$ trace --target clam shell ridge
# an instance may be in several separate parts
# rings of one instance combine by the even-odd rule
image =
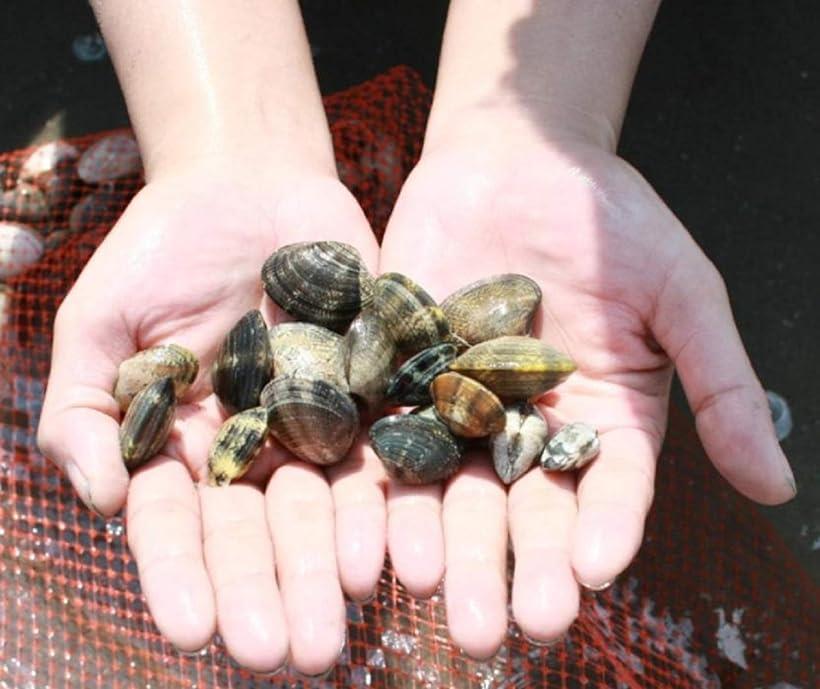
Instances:
[[[438,415],[456,435],[469,438],[476,438],[500,432],[504,429],[506,420],[504,407],[496,395],[480,383],[463,375],[451,372],[436,376],[429,389]]]
[[[252,310],[245,314],[229,332],[218,351],[212,372],[213,390],[226,409],[232,414],[258,405],[260,392],[272,375],[272,355],[267,328],[259,310]]]
[[[169,377],[164,377],[145,388],[135,396],[125,415],[119,430],[120,449],[124,463],[129,470],[134,470],[157,454],[167,440],[173,422],[176,405],[173,380]]]
[[[501,481],[508,485],[525,473],[542,453],[548,436],[548,425],[537,407],[527,402],[521,402],[505,407],[506,422],[504,430],[490,436],[490,446],[495,470]]]
[[[396,344],[384,320],[371,307],[361,312],[351,324],[345,336],[344,344],[345,350],[345,365],[350,393],[364,401],[371,410],[377,409],[383,402],[387,385],[394,368],[396,357]]]
[[[597,430],[590,425],[580,422],[575,422],[563,426],[548,442],[541,457],[541,467],[547,471],[569,471],[581,468],[593,460],[598,454],[600,450],[600,441]]]
[[[540,288],[532,279],[520,274],[502,274],[478,281],[466,286],[447,297],[441,305],[452,332],[470,344],[474,344],[498,337],[529,334],[536,311],[541,302],[542,294]]]
[[[169,344],[152,347],[139,352],[120,364],[113,394],[121,410],[126,411],[134,397],[138,392],[160,378],[168,376],[173,380],[176,398],[180,400],[196,377],[199,369],[198,359],[192,352],[176,344]]]
[[[477,380],[501,397],[509,399],[529,399],[537,397],[565,380],[575,369],[575,364],[570,357],[537,339],[524,336],[504,336],[477,344],[462,354],[450,365],[450,369]]]
[[[214,486],[224,486],[244,475],[248,470],[261,449],[268,434],[268,413],[266,407],[256,407],[239,413],[227,419],[220,428],[210,448],[208,459],[208,484]]]
[[[450,343],[443,343],[423,350],[406,361],[392,377],[387,387],[386,398],[390,403],[402,405],[418,405],[429,404],[431,400],[429,388],[431,383],[435,377],[445,371],[450,364],[456,357],[457,349],[455,345]]]
[[[436,482],[447,478],[458,470],[463,451],[463,445],[441,421],[425,416],[407,414],[383,417],[371,426],[369,433],[372,447],[381,460],[387,473],[392,477],[408,484],[424,484]]]
[[[327,241],[297,243],[283,246],[268,258],[262,267],[262,279],[268,296],[294,318],[323,326],[335,330],[344,330],[360,311],[371,303],[373,296],[373,279],[362,262],[360,254],[354,247],[340,242]]]
[[[312,380],[289,377],[277,377],[266,386],[262,393],[260,402],[268,409],[270,432],[283,446],[300,459],[320,465],[334,464],[344,458],[355,440],[359,426],[358,410],[352,399],[333,385],[321,380]]]
[[[290,376],[313,379],[320,379],[335,385],[343,391],[347,391],[348,385],[344,367],[344,342],[342,336],[324,327],[306,323],[282,323],[270,329],[270,342],[273,360],[273,376]]]

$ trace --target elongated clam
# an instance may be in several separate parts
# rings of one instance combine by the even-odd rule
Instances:
[[[490,436],[490,446],[495,470],[502,482],[509,485],[526,472],[543,451],[548,434],[548,425],[537,407],[527,402],[519,402],[505,407],[506,422],[504,430]]]
[[[446,340],[450,331],[444,314],[427,292],[409,278],[398,273],[386,273],[378,278],[375,285],[374,307],[387,324],[399,350],[412,354]]]
[[[89,147],[82,155],[77,164],[77,171],[82,180],[89,183],[95,183],[114,180],[141,172],[142,165],[138,146],[134,137],[129,134],[120,133],[104,137]]]
[[[176,344],[156,346],[140,352],[120,364],[113,394],[121,410],[126,411],[137,393],[158,379],[168,376],[173,380],[177,400],[181,399],[197,375],[199,368],[198,359],[192,352]]]
[[[497,396],[479,382],[457,373],[450,372],[440,375],[434,379],[430,387],[430,393],[437,412],[442,421],[457,435],[468,438],[476,438],[503,431],[505,423],[505,413],[503,405]]]
[[[523,336],[504,336],[477,344],[462,354],[450,365],[450,369],[479,381],[502,398],[513,399],[529,399],[537,397],[566,379],[576,368],[571,358],[537,339]]]
[[[251,310],[238,321],[225,338],[217,354],[212,371],[213,390],[226,409],[232,414],[258,405],[260,392],[272,375],[272,356],[267,328],[259,310]]]
[[[210,448],[208,459],[208,484],[214,486],[224,486],[244,475],[248,470],[261,449],[268,434],[268,413],[266,408],[260,406],[243,411],[227,419],[220,428]]]
[[[287,376],[323,380],[336,386],[341,390],[346,392],[348,388],[344,358],[344,341],[342,336],[326,328],[308,323],[282,323],[270,329],[270,342],[273,359],[273,373],[274,377]]]
[[[440,421],[425,415],[406,414],[383,417],[371,426],[369,435],[373,449],[381,460],[387,473],[392,477],[409,484],[425,484],[443,480],[455,473],[459,466],[463,451],[463,443],[451,433],[445,424]]]
[[[373,297],[373,279],[364,265],[358,251],[350,245],[333,241],[295,243],[281,247],[268,258],[262,267],[262,278],[267,295],[284,310],[295,318],[337,330],[344,330],[360,311],[369,305]]]
[[[441,305],[452,332],[470,344],[474,344],[501,336],[529,334],[536,311],[541,301],[541,290],[533,280],[521,274],[502,274],[475,282],[451,294]]]
[[[169,377],[164,377],[145,388],[136,395],[130,405],[120,426],[119,435],[121,454],[126,467],[130,470],[134,470],[157,454],[167,440],[173,422],[176,405],[173,380]]]
[[[423,350],[406,361],[392,377],[387,387],[386,398],[390,403],[400,405],[422,405],[431,403],[430,390],[430,385],[435,377],[445,371],[456,356],[457,350],[456,345],[449,343],[442,343]]]
[[[582,468],[596,457],[600,450],[600,442],[597,430],[590,425],[580,422],[575,422],[563,426],[548,442],[541,457],[541,467],[547,471],[569,471]]]
[[[361,312],[352,322],[345,336],[345,364],[350,393],[364,401],[370,410],[376,410],[382,404],[390,376],[393,371],[396,359],[396,344],[386,324],[372,307]]]
[[[336,387],[321,380],[312,380],[289,377],[277,377],[266,386],[261,395],[261,403],[267,408],[269,415],[269,427],[272,434],[284,447],[301,459],[321,465],[334,464],[345,457],[357,435],[359,426],[358,410],[352,399]]]

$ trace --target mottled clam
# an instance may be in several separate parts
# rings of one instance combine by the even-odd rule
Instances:
[[[399,405],[422,405],[431,403],[430,390],[430,384],[436,376],[445,371],[456,356],[457,350],[455,345],[449,342],[438,344],[423,350],[406,361],[391,378],[388,384],[385,396],[389,403]]]
[[[164,377],[146,387],[135,396],[130,405],[120,426],[119,437],[122,458],[128,470],[134,470],[157,454],[168,438],[174,418],[176,403],[173,380],[169,377]]]
[[[575,422],[563,426],[548,442],[541,457],[541,467],[547,471],[569,471],[581,468],[593,460],[598,454],[600,450],[600,442],[597,430],[590,425],[580,422]]]
[[[261,449],[268,434],[268,413],[266,408],[261,406],[243,411],[227,419],[220,428],[210,448],[208,459],[208,484],[214,486],[224,486],[244,475],[248,470]]]
[[[344,349],[342,336],[326,328],[312,324],[295,322],[280,324],[270,329],[270,342],[273,360],[273,373],[275,377],[286,376],[323,380],[336,386],[341,390],[347,391],[348,385],[344,367]]]
[[[120,364],[113,394],[121,410],[125,413],[136,394],[155,381],[167,376],[173,380],[176,398],[180,400],[196,377],[199,369],[199,363],[197,357],[187,349],[175,344],[169,344],[152,347],[139,352]]]
[[[502,482],[509,485],[525,473],[542,453],[548,436],[548,425],[537,407],[527,402],[518,402],[505,407],[506,422],[503,430],[490,436],[490,447],[495,470]]]
[[[430,393],[438,415],[454,434],[468,438],[477,438],[500,432],[504,429],[506,420],[504,407],[498,397],[479,382],[457,373],[450,372],[440,375],[434,379],[430,387]]]
[[[376,410],[384,400],[389,378],[394,368],[396,357],[396,344],[386,323],[372,307],[362,311],[351,324],[345,336],[344,346],[345,350],[345,364],[350,393],[364,402],[369,409]]]

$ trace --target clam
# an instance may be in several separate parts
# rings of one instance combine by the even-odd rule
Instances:
[[[324,327],[306,323],[282,323],[270,329],[270,343],[273,359],[273,376],[288,376],[324,380],[346,392],[348,388],[344,358],[344,341],[342,336]]]
[[[373,297],[373,279],[364,265],[358,251],[350,245],[333,241],[295,243],[281,247],[268,258],[262,267],[262,278],[267,295],[284,310],[296,319],[324,326],[334,330],[344,330],[361,310],[369,305]]]
[[[477,438],[502,431],[505,426],[505,411],[503,405],[497,396],[479,382],[457,373],[450,372],[440,375],[434,379],[430,387],[430,393],[437,412],[442,421],[457,435],[468,438]]]
[[[363,401],[371,410],[375,410],[382,404],[390,376],[393,371],[396,358],[396,345],[385,322],[372,307],[361,312],[352,322],[345,336],[345,364],[350,393]]]
[[[132,471],[156,455],[166,442],[172,426],[176,404],[173,379],[165,377],[152,383],[137,394],[132,401],[119,429],[119,437],[122,458],[127,468]]]
[[[450,366],[451,370],[479,381],[502,398],[513,399],[529,399],[537,397],[566,379],[575,369],[574,361],[566,355],[537,339],[524,336],[504,336],[477,344],[459,356]]]
[[[214,486],[224,486],[244,475],[248,470],[261,449],[268,434],[268,413],[266,408],[261,406],[243,411],[227,419],[223,424],[217,434],[210,449],[208,459],[208,484]]]
[[[58,168],[63,166],[79,157],[79,152],[77,148],[66,141],[57,140],[42,145],[35,149],[22,164],[19,176],[20,180],[42,185],[44,181],[50,178]]]
[[[406,361],[392,377],[387,387],[386,398],[391,403],[401,405],[414,405],[429,404],[431,400],[429,386],[435,377],[445,371],[451,362],[455,359],[457,351],[456,346],[448,342],[439,344],[423,350]]]
[[[311,380],[286,376],[274,378],[263,390],[260,401],[268,410],[270,432],[283,446],[300,459],[322,465],[334,464],[344,458],[355,440],[359,426],[359,418],[356,406],[350,397],[336,387],[322,380]]]
[[[445,424],[434,418],[419,414],[385,416],[373,424],[369,432],[372,447],[381,460],[387,473],[394,478],[409,484],[426,484],[446,479],[458,470],[463,451],[463,443],[451,433]]]
[[[543,451],[548,433],[548,426],[542,415],[534,405],[526,402],[519,402],[505,407],[506,422],[504,430],[490,436],[490,446],[495,470],[502,482],[509,485],[526,472]]]
[[[386,273],[378,278],[375,285],[374,298],[374,307],[387,324],[399,350],[412,354],[432,346],[448,339],[450,331],[444,314],[429,294],[409,278],[398,273]]]
[[[93,225],[98,225],[110,220],[111,216],[116,213],[120,201],[113,185],[103,184],[95,191],[82,197],[71,209],[68,220],[68,229],[76,232],[84,230]]]
[[[77,167],[78,174],[83,181],[90,183],[110,181],[141,172],[142,166],[138,145],[134,137],[129,134],[120,133],[104,137],[92,145],[83,153],[78,162]]]
[[[541,290],[533,280],[521,274],[503,274],[475,282],[451,294],[441,305],[452,332],[470,344],[474,344],[498,337],[510,335],[528,335],[537,309],[541,301]]]
[[[0,222],[0,281],[19,275],[40,259],[44,250],[44,241],[40,234],[32,228],[19,223],[5,222]]]
[[[547,471],[568,471],[582,468],[596,457],[600,449],[600,442],[597,430],[588,424],[577,422],[564,425],[548,442],[541,457],[541,467]]]
[[[125,412],[136,394],[141,390],[157,380],[167,376],[171,378],[174,384],[176,400],[180,400],[196,377],[199,367],[198,359],[192,352],[176,344],[156,346],[140,352],[120,364],[113,394],[121,410]]]
[[[229,413],[235,413],[258,405],[260,392],[272,375],[272,356],[267,327],[260,312],[252,309],[242,317],[231,330],[223,342],[217,354],[212,371],[213,390]]]
[[[36,222],[46,218],[49,210],[45,194],[38,187],[28,183],[22,182],[12,189],[0,192],[0,214],[18,221],[29,222]]]

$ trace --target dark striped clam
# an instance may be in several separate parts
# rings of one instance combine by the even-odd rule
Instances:
[[[373,424],[369,432],[372,447],[381,460],[388,475],[403,482],[413,484],[427,484],[446,479],[458,470],[463,451],[463,443],[451,433],[445,424],[438,420],[425,415],[406,414],[383,417]]]
[[[559,384],[575,370],[575,365],[571,358],[537,339],[524,336],[504,336],[477,344],[459,356],[450,366],[451,370],[479,381],[502,398],[517,400],[535,398]]]
[[[593,460],[598,454],[600,450],[600,442],[597,430],[590,425],[580,422],[575,422],[563,426],[548,442],[541,457],[541,467],[547,471],[569,471],[581,468]]]
[[[507,335],[528,335],[537,309],[541,301],[541,290],[533,280],[521,274],[502,274],[475,282],[453,293],[442,302],[441,306],[453,334],[472,344]]]
[[[285,376],[324,380],[347,392],[348,387],[344,364],[343,336],[326,328],[308,323],[280,323],[270,330],[270,342],[273,360],[273,373],[274,377]]]
[[[430,393],[438,415],[454,434],[468,438],[476,438],[503,431],[505,424],[505,410],[497,396],[479,382],[457,373],[450,372],[440,375],[434,379],[430,387]]]
[[[543,451],[548,434],[547,423],[536,406],[526,402],[519,402],[505,407],[506,422],[504,430],[490,436],[490,445],[494,467],[498,476],[504,483],[509,485],[526,472]]]
[[[227,411],[232,414],[258,405],[260,392],[272,375],[272,355],[267,327],[259,310],[252,310],[245,314],[230,331],[218,351],[212,371],[212,380],[213,390]]]
[[[430,384],[436,376],[445,371],[456,356],[457,350],[455,345],[449,342],[438,344],[423,350],[406,361],[391,378],[387,387],[386,398],[391,404],[402,405],[422,405],[431,403],[430,390]]]
[[[359,427],[358,411],[351,397],[327,382],[286,376],[274,378],[263,390],[260,401],[268,410],[270,432],[282,445],[300,459],[321,465],[334,464],[344,458],[355,440]]]
[[[389,378],[394,368],[396,357],[396,346],[387,324],[372,307],[360,312],[351,324],[346,334],[344,343],[346,372],[350,393],[364,402],[370,410],[375,410],[383,403]]]
[[[167,376],[173,379],[176,397],[179,401],[196,378],[199,368],[198,358],[187,349],[175,344],[168,344],[153,347],[139,352],[120,364],[113,394],[121,410],[125,412],[136,394],[149,385],[159,379]]]
[[[220,428],[210,448],[208,459],[208,484],[214,486],[224,486],[244,475],[248,470],[261,449],[268,434],[268,413],[266,407],[255,407],[238,413],[227,419]]]
[[[119,437],[122,458],[127,468],[132,471],[156,455],[165,443],[169,435],[174,418],[176,403],[173,380],[169,377],[165,377],[152,383],[139,392],[132,401],[120,426]]]
[[[339,331],[344,330],[361,310],[369,305],[373,297],[373,279],[364,265],[358,251],[350,245],[333,241],[297,243],[283,246],[268,258],[262,268],[262,278],[267,295],[284,310],[295,318]]]

